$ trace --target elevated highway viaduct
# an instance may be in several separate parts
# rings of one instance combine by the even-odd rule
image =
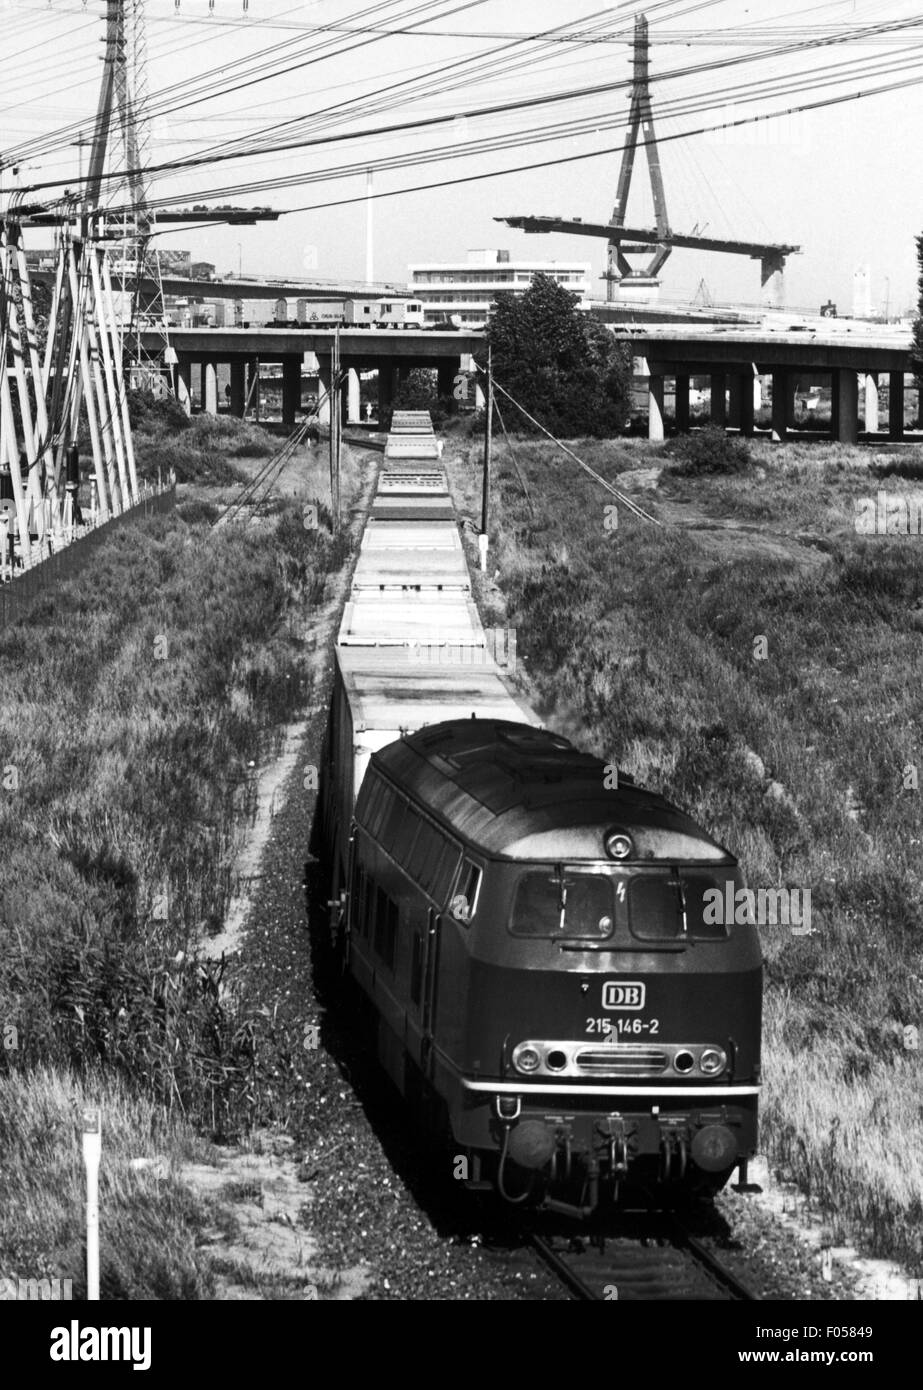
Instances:
[[[176,354],[177,397],[186,410],[191,413],[193,368],[201,369],[201,402],[206,413],[218,413],[217,367],[222,363],[230,366],[230,409],[241,416],[258,380],[260,364],[282,364],[282,422],[291,425],[301,407],[302,368],[306,352],[316,354],[322,390],[329,388],[334,334],[331,330],[296,326],[277,328],[261,327],[243,328],[199,328],[170,330],[170,343]],[[343,397],[348,420],[359,420],[359,371],[378,370],[379,411],[389,405],[404,376],[414,367],[436,368],[440,395],[452,396],[455,378],[468,354],[481,354],[485,341],[481,333],[403,329],[341,329],[339,335],[340,366],[348,371],[348,385]],[[157,351],[158,335],[145,333],[142,341],[146,350]],[[322,422],[330,417],[326,401],[319,412]]]
[[[910,370],[910,331],[841,320],[791,326],[660,323],[609,323],[611,333],[630,347],[637,371],[647,383],[649,438],[662,440],[665,430],[664,401],[666,380],[673,380],[675,429],[685,433],[690,421],[690,377],[709,377],[712,421],[750,435],[754,430],[754,380],[771,379],[773,439],[784,440],[794,423],[795,389],[799,376],[829,375],[831,387],[831,437],[847,444],[858,440],[860,382],[863,390],[866,434],[880,434],[879,382],[888,379],[887,437],[903,438],[905,398]],[[301,377],[305,352],[316,353],[322,390],[329,386],[334,332],[301,326],[261,328],[200,328],[171,330],[171,344],[177,356],[177,398],[191,411],[193,367],[201,368],[201,400],[204,411],[218,412],[217,366],[230,365],[230,408],[242,416],[262,363],[282,363],[283,422],[293,424],[301,403]],[[484,358],[485,340],[481,332],[384,329],[340,329],[340,363],[349,372],[349,385],[343,396],[348,420],[359,419],[359,370],[378,371],[379,411],[389,405],[405,374],[413,367],[436,367],[441,395],[452,395],[454,380],[469,354]],[[160,344],[156,334],[145,334],[145,347],[154,352]],[[478,387],[478,406],[484,400]]]
[[[884,376],[888,382],[888,438],[903,438],[906,379],[910,371],[911,332],[854,321],[820,321],[817,327],[811,324],[772,328],[763,323],[754,325],[610,324],[614,336],[629,345],[641,375],[647,379],[649,438],[663,439],[665,380],[674,379],[675,424],[679,433],[688,430],[690,377],[703,375],[710,379],[711,418],[716,424],[735,427],[746,435],[754,432],[754,379],[771,377],[773,439],[784,440],[794,422],[795,388],[799,376],[829,375],[831,388],[831,437],[843,443],[858,441],[859,389],[864,388],[865,433],[879,434],[879,383]]]

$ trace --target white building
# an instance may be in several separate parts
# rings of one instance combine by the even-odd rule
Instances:
[[[483,327],[491,306],[500,292],[524,293],[529,287],[535,274],[544,273],[575,294],[580,308],[588,309],[591,284],[590,263],[520,260],[512,260],[509,251],[492,249],[469,250],[465,262],[411,264],[408,288],[423,303],[425,322],[432,323],[450,318],[467,327]]]

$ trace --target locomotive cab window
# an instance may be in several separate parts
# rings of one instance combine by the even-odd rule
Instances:
[[[604,939],[612,935],[614,922],[613,881],[609,874],[590,873],[573,865],[548,865],[542,868],[527,871],[520,879],[516,889],[509,929],[514,935],[545,938],[554,937]]]
[[[725,882],[717,881],[712,875],[703,873],[683,873],[682,878],[682,887],[685,905],[688,931],[697,940],[723,940],[728,937],[730,924],[724,921]],[[720,894],[720,903],[716,908],[715,899],[715,890]],[[737,885],[732,884],[732,893]]]
[[[451,914],[458,921],[466,925],[474,918],[477,907],[482,874],[480,868],[465,858],[462,863],[451,904]]]
[[[660,876],[641,876],[632,880],[629,889],[629,916],[631,933],[636,939],[653,942],[681,941],[686,937],[685,919],[678,880],[672,877]]]
[[[721,887],[711,875],[694,871],[670,876],[645,875],[633,879],[629,891],[629,916],[631,933],[636,939],[651,942],[669,942],[722,940],[729,934],[723,921],[715,921],[713,917],[724,915],[709,908],[712,898],[706,899],[706,893]]]

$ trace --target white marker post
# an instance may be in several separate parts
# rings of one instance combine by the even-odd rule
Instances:
[[[86,1256],[87,1270],[87,1301],[99,1301],[99,1229],[98,1184],[101,1149],[101,1111],[95,1107],[86,1107],[83,1112],[83,1154],[86,1171],[87,1193],[87,1252]]]

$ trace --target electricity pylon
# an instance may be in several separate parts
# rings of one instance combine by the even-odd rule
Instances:
[[[149,150],[149,129],[147,115],[147,59],[144,10],[145,0],[107,0],[105,57],[85,197],[83,229],[117,242],[119,252],[114,263],[120,291],[123,357],[135,384],[169,390],[169,380],[160,365],[168,358],[169,342],[159,256],[151,244],[155,221],[149,206],[145,171]],[[129,208],[108,219],[102,207],[104,174],[107,194],[119,192]],[[152,352],[145,351],[141,342],[144,329],[158,333],[157,345]],[[112,178],[123,167],[124,179]],[[113,116],[118,128],[113,132]]]

